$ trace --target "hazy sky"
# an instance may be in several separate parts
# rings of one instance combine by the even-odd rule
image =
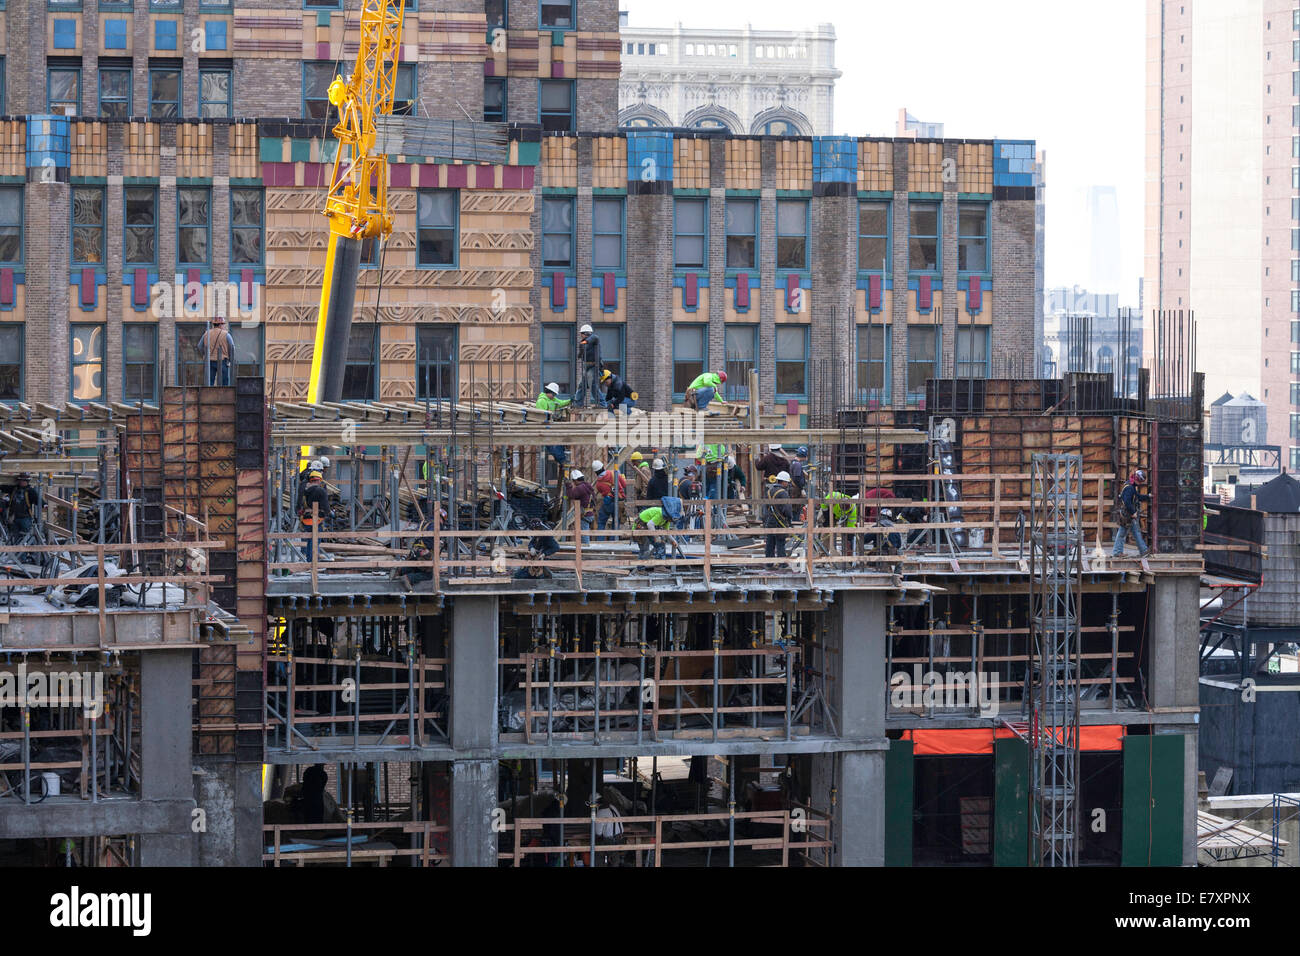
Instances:
[[[1121,304],[1137,306],[1137,282],[1142,266],[1145,65],[1144,4],[1136,0],[1091,0],[1087,4],[1056,0],[800,0],[621,0],[633,26],[742,27],[747,23],[756,29],[798,29],[829,21],[837,29],[836,64],[843,74],[836,87],[835,133],[846,135],[893,135],[901,106],[922,120],[944,123],[946,137],[1034,139],[1047,153],[1046,279],[1048,286],[1088,284],[1091,256],[1083,190],[1092,185],[1114,186],[1118,193],[1121,288],[1092,290],[1121,293]]]

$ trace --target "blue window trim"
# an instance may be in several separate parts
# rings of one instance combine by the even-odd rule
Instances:
[[[562,83],[567,84],[569,93],[568,115],[570,120],[567,132],[575,132],[577,128],[576,107],[576,83],[570,79],[539,78],[538,83],[538,122],[544,126],[545,115],[559,115],[557,114],[544,114],[542,106],[542,90],[544,85],[548,83]]]
[[[485,41],[490,45],[493,41],[493,31],[497,29],[509,30],[509,4],[510,0],[501,0],[502,14],[502,22],[499,24],[494,24],[488,23],[486,30]],[[539,23],[540,21],[540,7],[539,9]]]
[[[405,62],[397,64],[395,79],[394,113],[401,115],[414,115],[418,113],[419,101],[419,79],[418,64],[414,62]],[[409,101],[403,99],[398,96],[404,75],[409,75],[411,79],[410,87],[411,91],[411,97]],[[409,111],[404,109],[409,104]]]
[[[783,277],[792,274],[807,272],[810,267],[811,204],[808,199],[781,197],[776,200],[774,231],[774,240],[777,244],[779,253],[779,240],[785,236],[780,231],[780,208],[783,203],[798,203],[804,208],[804,249],[803,264],[798,267],[782,267],[778,264],[775,271],[778,275]]]
[[[673,209],[673,255],[674,269],[679,272],[698,272],[705,273],[709,272],[710,248],[709,238],[710,226],[710,204],[708,198],[690,197],[675,197]],[[677,243],[680,234],[693,238],[702,236],[698,233],[682,234],[679,230],[677,213],[681,203],[700,203],[704,210],[703,224],[705,229],[702,235],[704,242],[704,263],[699,266],[684,266],[680,264]]]
[[[18,343],[20,360],[18,364],[19,368],[18,399],[0,399],[0,405],[9,406],[23,402],[25,398],[26,372],[26,322],[7,322],[0,322],[0,329],[14,328],[18,330],[19,343]]]
[[[729,276],[749,272],[758,273],[762,267],[762,251],[763,245],[761,239],[762,219],[761,198],[755,195],[735,195],[728,194],[724,201],[723,226],[723,256],[725,273]],[[731,235],[744,236],[751,235],[747,233],[728,233],[726,226],[726,204],[733,202],[753,202],[755,210],[755,225],[753,235],[755,241],[754,254],[754,264],[750,266],[738,266],[734,267],[726,263],[726,246],[727,240]]]
[[[988,276],[991,272],[992,247],[991,230],[991,216],[992,210],[991,203],[981,201],[959,200],[957,207],[957,233],[956,240],[960,251],[962,238],[960,220],[962,206],[981,206],[985,214],[985,226],[983,235],[985,252],[985,260],[983,268],[977,269],[961,269],[959,263],[958,274],[962,276]]]
[[[305,10],[322,10],[326,11],[339,10],[343,9],[342,0],[329,0],[323,3],[314,3],[303,0],[302,7]]]
[[[555,6],[566,0],[538,0],[538,23],[540,31],[568,32],[577,30],[577,0],[567,0],[570,11],[569,16],[570,26],[549,26],[543,25],[542,14],[542,7],[548,5]]]
[[[485,113],[484,120],[487,122],[507,122],[509,114],[509,105],[508,84],[507,77],[484,77],[485,91],[488,84],[499,84],[501,88],[501,114],[499,119],[487,119],[486,96],[485,97]]]
[[[4,55],[0,55],[0,115],[6,115],[5,110],[5,98],[6,94],[5,75],[5,69],[6,63]],[[0,10],[4,10],[3,0],[0,0]]]
[[[930,377],[935,377],[941,374],[943,347],[942,343],[943,333],[943,326],[938,324],[932,325],[925,323],[908,323],[907,328],[907,352],[905,357],[903,385],[906,404],[911,405],[917,403],[926,397],[925,390],[917,392],[910,391],[907,386],[908,378],[912,361],[912,344],[911,331],[916,328],[933,328],[935,332],[935,353],[933,359],[934,374]]]
[[[149,66],[148,86],[149,97],[148,112],[148,118],[179,119],[184,118],[183,107],[183,68],[178,64],[177,66]],[[177,94],[176,107],[177,111],[175,117],[155,117],[154,109],[156,101],[169,103],[173,101],[158,101],[154,94],[154,82],[157,75],[165,72],[175,72],[177,76]]]
[[[265,189],[257,186],[232,186],[228,189],[230,206],[228,218],[230,229],[230,257],[229,268],[233,277],[241,269],[250,269],[259,270],[263,268],[265,263],[266,214],[265,199]],[[261,212],[259,228],[259,258],[255,263],[237,262],[233,259],[234,249],[234,237],[237,229],[246,230],[252,228],[247,226],[236,227],[234,220],[234,199],[236,191],[257,191],[261,197]],[[238,281],[237,276],[234,281]]]
[[[854,344],[855,356],[854,394],[856,403],[860,405],[874,400],[883,406],[888,404],[890,400],[892,380],[891,370],[892,366],[892,325],[881,323],[860,323],[855,328],[855,339]],[[867,359],[862,350],[862,332],[868,329],[882,329],[883,357],[878,359],[873,353],[871,363],[882,362],[882,386],[879,394],[873,398],[870,388],[864,388],[858,384],[860,380],[858,370]]]
[[[51,98],[52,92],[52,74],[57,71],[64,72],[75,72],[77,79],[77,94],[75,106],[77,119],[82,117],[83,83],[82,68],[77,65],[56,63],[47,65],[47,95],[46,100],[48,109],[52,114],[55,107]]]
[[[307,95],[308,89],[308,71],[310,67],[327,66],[334,70],[334,64],[329,61],[305,60],[302,64],[301,74],[302,78],[301,95],[301,117],[306,118],[312,117],[307,107],[308,99]],[[326,97],[312,97],[311,102],[325,102],[327,109],[326,118],[329,118],[331,108]],[[339,70],[343,69],[340,64]]]
[[[547,364],[564,361],[570,366],[570,376],[575,374],[577,351],[577,325],[572,322],[542,322],[541,327],[541,343],[538,350],[539,356],[539,377],[543,386],[547,383],[545,368]],[[550,357],[546,351],[547,329],[560,329],[566,331],[569,337],[567,357]],[[571,399],[575,393],[571,391],[561,393],[561,397]],[[571,384],[575,390],[579,382],[575,379]]]
[[[0,267],[16,269],[14,271],[22,271],[25,264],[25,242],[26,238],[25,193],[24,183],[0,183],[0,190],[11,189],[17,189],[19,197],[19,219],[17,224],[19,229],[19,251],[17,260],[0,260]]]
[[[92,401],[104,402],[108,397],[108,379],[106,337],[107,325],[103,322],[74,322],[69,324],[69,335],[67,348],[69,376],[68,387],[68,401],[72,403],[80,403]],[[100,393],[98,399],[78,399],[73,396],[76,378],[74,371],[77,366],[74,362],[73,350],[76,337],[76,331],[80,328],[97,328],[101,329],[105,345],[100,363],[101,369],[101,380]]]
[[[460,339],[459,327],[456,323],[438,322],[421,322],[416,324],[415,390],[417,402],[425,400],[419,397],[420,389],[427,381],[423,371],[425,367],[436,369],[437,365],[442,364],[449,370],[450,382],[443,378],[443,392],[452,397],[459,395],[459,363],[458,359]],[[426,329],[441,329],[450,331],[452,336],[452,353],[444,358],[441,364],[433,359],[425,360],[421,359],[420,332]],[[431,391],[436,387],[438,378],[436,371],[428,380]]]
[[[752,340],[753,353],[752,368],[758,371],[761,367],[760,343],[761,339],[761,326],[756,323],[729,323],[725,324],[724,335],[724,352],[722,363],[724,371],[729,361],[729,355],[726,348],[727,334],[744,330],[750,333]],[[733,386],[735,401],[748,401],[748,381],[737,380],[728,384]]]
[[[343,401],[355,401],[372,402],[377,400],[380,390],[380,367],[379,356],[382,338],[379,323],[354,323],[350,330],[369,329],[371,336],[371,357],[370,361],[371,371],[370,378],[371,388],[369,394],[363,398],[349,398],[344,395]],[[360,366],[361,362],[353,362],[345,352],[344,375],[350,366]],[[347,350],[350,354],[350,340]]]
[[[776,393],[774,396],[777,401],[800,400],[805,402],[808,398],[808,371],[810,340],[810,329],[808,325],[792,323],[778,323],[775,327],[776,332],[786,329],[793,328],[801,329],[803,334],[803,354],[802,363],[804,370],[803,378],[805,391],[800,393]],[[776,344],[774,335],[773,368],[773,378],[774,386],[779,377],[776,373],[776,366],[783,362],[792,364],[793,360],[781,359],[776,349]]]
[[[159,186],[130,185],[123,187],[123,264],[124,270],[145,267],[156,267],[158,262],[160,211]],[[152,196],[153,210],[154,256],[152,260],[145,262],[139,262],[127,259],[126,255],[127,245],[127,226],[125,222],[126,191],[130,189],[150,189]]]
[[[223,3],[218,0],[200,0],[199,7],[199,13],[229,14],[233,14],[234,10],[234,4],[231,0],[227,0]],[[228,44],[230,39],[228,35]]]
[[[212,260],[212,222],[213,218],[212,195],[212,187],[202,186],[178,186],[176,193],[176,261],[178,269],[210,268]],[[208,200],[207,205],[208,212],[206,225],[207,241],[205,246],[207,257],[205,261],[190,261],[181,259],[181,230],[197,227],[181,224],[181,193],[187,190],[199,190],[205,192]]]
[[[232,67],[226,66],[217,67],[213,66],[205,67],[201,65],[199,70],[198,89],[198,101],[197,106],[199,118],[215,118],[205,116],[203,110],[205,103],[211,103],[219,101],[204,98],[203,89],[203,78],[205,74],[220,73],[225,74],[229,79],[227,86],[225,102],[226,110],[226,116],[217,118],[233,118],[233,87],[234,71]]]
[[[626,362],[626,350],[627,328],[626,323],[618,322],[608,322],[602,323],[593,321],[592,325],[595,332],[601,339],[601,345],[602,361],[609,362],[617,362],[619,366],[619,374],[626,378],[627,367]],[[606,343],[610,340],[604,336],[612,330],[619,330],[619,350],[617,360],[608,353]]]
[[[122,326],[122,354],[121,387],[120,394],[123,402],[129,404],[133,402],[140,404],[147,402],[152,403],[158,401],[159,339],[158,322],[124,322]],[[127,364],[141,364],[127,362],[126,338],[127,328],[150,328],[153,342],[153,369],[152,392],[150,397],[142,399],[132,399],[127,396]]]
[[[672,322],[670,328],[670,369],[674,370],[671,374],[675,377],[675,367],[677,363],[677,357],[675,345],[675,332],[678,327],[699,329],[702,333],[702,372],[708,372],[710,368],[709,361],[709,330],[707,322]],[[673,391],[673,401],[680,401],[684,399],[686,393]]]
[[[593,274],[602,275],[609,272],[620,274],[624,273],[626,268],[626,204],[624,199],[620,197],[598,196],[593,198],[592,231],[592,266]],[[620,251],[618,267],[613,269],[597,266],[595,262],[595,241],[598,236],[609,236],[615,233],[596,232],[595,213],[595,207],[597,203],[617,203],[619,211],[620,225],[618,234]]]
[[[545,236],[550,235],[562,235],[557,231],[542,231],[543,247],[543,264],[541,268],[545,272],[561,272],[567,274],[576,273],[576,254],[577,250],[576,233],[577,220],[576,209],[576,196],[571,194],[561,195],[553,195],[543,194],[543,203],[554,200],[568,200],[572,211],[570,218],[571,226],[569,231],[570,245],[570,260],[567,266],[546,265],[544,257],[545,251]]]
[[[90,268],[95,269],[97,273],[106,270],[107,236],[107,203],[106,186],[88,185],[73,185],[70,195],[69,210],[69,252],[71,265],[80,268]],[[81,262],[72,257],[75,255],[75,244],[73,238],[75,227],[74,221],[75,213],[75,193],[79,190],[96,190],[100,193],[101,205],[100,244],[99,243],[100,258],[98,262]]]
[[[892,235],[894,223],[894,204],[886,199],[860,199],[859,204],[858,237],[858,272],[860,276],[881,275],[888,275],[892,274],[893,254],[893,248]],[[861,220],[860,216],[862,205],[884,205],[886,212],[886,232],[885,236],[886,244],[884,269],[863,268],[861,262],[861,241],[864,235],[861,231]]]
[[[978,324],[958,324],[955,333],[955,342],[959,343],[963,332],[977,331],[982,332],[984,343],[983,378],[987,379],[991,372],[991,326]],[[973,364],[969,362],[963,363],[958,361],[956,343],[954,349],[954,361],[953,365],[955,378],[963,379],[972,377],[963,374],[957,370],[958,365]]]
[[[460,190],[444,188],[421,188],[417,190],[416,253],[416,268],[423,270],[454,270],[459,268],[460,238]],[[450,263],[423,264],[419,260],[419,233],[421,226],[419,219],[419,194],[426,192],[444,192],[452,194],[452,208],[453,258]],[[444,228],[439,226],[434,226],[430,228]]]
[[[944,247],[943,226],[943,202],[927,199],[913,201],[909,196],[908,215],[908,274],[912,276],[942,276]],[[913,269],[910,254],[911,241],[914,235],[911,231],[911,211],[914,206],[933,206],[936,210],[936,225],[937,229],[936,244],[936,269]]]
[[[125,73],[128,79],[127,90],[125,98],[126,110],[126,118],[132,117],[133,99],[133,70],[128,60],[119,65],[115,63],[101,64],[97,71],[98,85],[97,92],[98,106],[97,115],[104,116],[104,95],[103,76],[108,73]],[[113,100],[109,102],[122,102],[122,100]]]

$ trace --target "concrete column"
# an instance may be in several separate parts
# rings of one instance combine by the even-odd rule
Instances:
[[[673,206],[672,183],[667,181],[630,181],[628,185],[626,236],[628,245],[627,327],[626,332],[628,377],[642,397],[640,405],[648,411],[668,411],[672,405],[672,325],[674,288],[662,265],[672,261],[673,239]],[[580,276],[578,294],[591,297],[590,278],[584,291]]]
[[[257,867],[261,865],[263,816],[260,765],[232,763],[215,758],[200,759],[196,762],[195,779],[195,795],[198,807],[205,812],[206,831],[196,835],[197,865],[204,867]]]
[[[884,862],[885,793],[885,719],[887,676],[885,671],[886,601],[883,595],[865,591],[838,592],[829,612],[827,642],[831,651],[826,662],[833,678],[828,685],[828,697],[837,716],[840,741],[850,740],[861,745],[858,749],[814,756],[812,761],[811,800],[814,807],[831,810],[831,793],[835,795],[831,836],[834,846],[832,861],[840,866],[881,866]]]
[[[147,650],[141,654],[141,801],[185,801],[193,799],[191,751],[191,708],[192,650]],[[191,832],[143,834],[140,839],[140,858],[142,866],[190,866],[193,854]]]
[[[1158,576],[1149,588],[1148,641],[1150,649],[1148,683],[1149,703],[1154,708],[1179,707],[1196,707],[1199,700],[1199,669],[1198,662],[1199,626],[1199,581],[1194,575],[1175,576]]]
[[[907,353],[907,326],[910,298],[908,287],[909,240],[909,154],[907,142],[895,142],[893,146],[893,166],[894,188],[892,208],[892,278],[891,339],[890,398],[895,405],[902,405],[906,397]]]
[[[497,660],[499,611],[497,597],[456,597],[452,613],[452,629],[448,662],[449,731],[452,747],[460,751],[485,751],[495,746],[497,739]]]
[[[815,197],[810,204],[810,261],[812,277],[810,351],[814,363],[809,370],[810,376],[829,375],[837,390],[832,400],[834,408],[848,402],[852,388],[855,351],[851,315],[856,287],[857,269],[858,202],[855,184],[820,183],[815,186]],[[784,304],[784,289],[777,289],[778,301]],[[809,381],[810,396],[815,386]]]
[[[451,780],[451,812],[449,850],[452,865],[462,867],[496,867],[497,840],[493,824],[493,813],[497,800],[497,762],[493,760],[453,761]]]

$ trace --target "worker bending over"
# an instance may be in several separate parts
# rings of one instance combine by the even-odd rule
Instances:
[[[638,395],[625,381],[621,376],[615,375],[611,370],[604,370],[601,375],[601,383],[605,390],[605,404],[610,414],[614,415],[618,407],[622,406],[625,414],[630,414],[631,410],[636,407]]]
[[[686,405],[699,411],[704,411],[712,400],[720,394],[721,387],[727,380],[726,372],[705,372],[694,379],[688,387],[685,396]]]
[[[541,535],[529,539],[529,556],[535,562],[541,562],[559,552],[560,546],[552,535]],[[551,571],[539,563],[519,568],[513,576],[515,580],[543,579],[552,577]],[[534,518],[529,520],[528,525],[530,531],[544,531],[549,530],[540,519]]]
[[[662,507],[656,506],[644,509],[638,514],[635,527],[637,531],[650,530],[657,530],[666,531],[672,526],[672,522],[666,515]],[[637,536],[639,556],[644,559],[652,552],[654,560],[663,560],[666,556],[665,539],[651,535]]]
[[[823,522],[832,527],[854,529],[858,528],[858,510],[856,500],[844,492],[834,491],[828,496],[829,500],[821,505],[818,510]],[[841,535],[841,552],[846,555],[857,553],[859,536],[855,534]]]

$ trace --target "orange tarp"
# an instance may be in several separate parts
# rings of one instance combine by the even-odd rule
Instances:
[[[913,741],[915,755],[992,755],[995,739],[1010,738],[1016,736],[1015,732],[1007,728],[982,729],[924,729],[905,731],[902,739]],[[1124,733],[1123,725],[1081,726],[1079,747],[1080,751],[1117,751],[1121,750]]]

